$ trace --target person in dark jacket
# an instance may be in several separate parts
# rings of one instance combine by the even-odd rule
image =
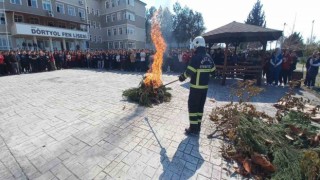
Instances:
[[[310,76],[308,76],[309,72],[308,72],[310,68],[310,63],[311,59],[316,59],[317,53],[317,51],[314,51],[312,55],[313,56],[310,56],[307,60],[305,65],[306,69],[306,77],[304,81],[304,85],[306,86],[310,86]]]
[[[39,55],[37,59],[37,60],[39,64],[39,69],[42,73],[43,72],[46,70],[48,62],[49,62],[49,57],[41,50],[39,53]]]
[[[310,58],[309,62],[309,66],[306,77],[306,86],[310,87],[314,87],[315,85],[316,77],[319,71],[320,61],[320,54],[319,52],[315,52],[312,57],[313,58]]]
[[[196,49],[195,53],[191,59],[191,61],[187,68],[185,72],[179,76],[179,79],[182,83],[187,77],[191,77],[190,84],[190,91],[189,95],[188,104],[189,117],[190,125],[188,129],[185,129],[185,133],[188,135],[199,135],[201,128],[201,122],[203,114],[204,106],[207,94],[209,79],[210,74],[215,70],[215,66],[213,60],[210,55],[206,53],[205,46],[205,41],[203,37],[199,36],[193,40],[193,44]]]
[[[38,56],[36,52],[37,51],[33,51],[31,55],[29,56],[31,67],[33,73],[38,72],[39,72],[39,66],[38,62],[37,58],[38,60]]]
[[[280,85],[277,83],[279,82],[280,74],[282,67],[283,57],[281,53],[281,49],[277,48],[276,48],[272,55],[271,59],[270,60],[270,67],[269,67],[271,78],[270,82],[272,86],[273,81],[274,83],[275,87],[276,86]]]
[[[30,72],[30,64],[28,54],[27,55],[26,51],[23,51],[21,55],[20,54],[21,67],[21,71],[22,73],[26,73]]]
[[[12,74],[20,74],[19,67],[19,65],[17,57],[14,51],[11,51],[8,57],[9,61],[11,65]]]

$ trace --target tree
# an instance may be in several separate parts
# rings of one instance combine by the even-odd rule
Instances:
[[[245,24],[255,25],[257,26],[266,27],[266,24],[264,11],[262,11],[262,9],[263,5],[261,4],[260,0],[257,0],[257,1],[254,5],[248,16],[246,22],[245,20]],[[261,48],[262,46],[261,42],[253,42],[249,43],[241,43],[240,45],[240,49],[255,48]]]
[[[175,14],[173,18],[173,31],[175,38],[179,44],[187,41],[197,36],[202,34],[205,30],[205,28],[203,18],[201,13],[197,12],[195,12],[186,6],[182,8],[180,4],[180,3],[176,2],[173,6],[173,9]]]
[[[304,48],[303,39],[301,34],[297,32],[293,32],[295,33],[292,33],[289,37],[285,38],[283,43],[282,47],[286,49],[296,49],[294,50],[302,49]]]
[[[266,24],[264,11],[262,11],[262,9],[263,5],[261,4],[260,0],[257,0],[248,16],[246,21],[244,22],[247,24],[249,24],[259,26],[266,27]]]

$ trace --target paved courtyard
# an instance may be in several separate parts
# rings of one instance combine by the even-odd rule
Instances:
[[[56,179],[86,179],[188,179],[239,179],[233,174],[228,174],[228,168],[233,173],[233,168],[228,166],[220,155],[221,139],[207,139],[207,135],[214,130],[207,116],[215,106],[229,102],[229,86],[221,86],[218,81],[211,82],[205,109],[204,120],[200,137],[188,137],[183,134],[184,128],[188,126],[187,102],[188,94],[188,83],[176,83],[171,85],[173,98],[171,102],[150,108],[139,107],[135,104],[125,101],[122,97],[122,91],[131,87],[137,87],[143,75],[118,72],[103,72],[87,70],[64,70],[51,72],[14,76],[0,77],[0,179],[41,179],[45,180]],[[256,106],[274,116],[275,110],[271,105],[286,92],[286,88],[280,87],[265,87],[266,89],[263,93],[253,100]],[[169,82],[176,79],[178,75],[163,75],[164,82]],[[297,92],[319,103],[319,99],[304,91]],[[208,100],[212,98],[216,99],[216,104]],[[230,80],[227,84],[235,83]]]

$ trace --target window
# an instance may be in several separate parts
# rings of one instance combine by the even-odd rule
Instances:
[[[72,16],[76,16],[76,14],[75,7],[71,6],[68,5],[68,15]]]
[[[0,24],[6,24],[5,16],[4,12],[0,12]]]
[[[100,22],[97,22],[97,28],[100,29],[101,29],[101,25]]]
[[[94,16],[94,9],[92,7],[91,12]]]
[[[52,11],[52,9],[51,0],[42,0],[43,9],[48,11]]]
[[[99,10],[96,10],[96,15],[99,16],[100,16]]]
[[[133,42],[128,42],[127,47],[128,48],[135,48],[135,43]]]
[[[37,8],[37,0],[27,0],[27,5],[31,7]]]
[[[2,50],[6,50],[10,48],[8,48],[8,44],[7,37],[6,36],[0,36],[0,49]]]
[[[130,35],[134,35],[134,28],[132,28],[128,27],[126,31],[126,34]]]
[[[59,13],[64,14],[65,12],[64,8],[64,4],[58,3],[56,3],[56,11]]]
[[[91,21],[88,21],[88,28],[91,28]]]
[[[87,25],[83,24],[80,24],[80,30],[83,31],[87,31]]]
[[[109,0],[107,0],[105,3],[105,7],[108,9],[110,7],[110,3]]]
[[[112,14],[112,22],[116,21],[116,14]]]
[[[102,39],[100,35],[98,38],[98,42],[102,43]]]
[[[135,15],[134,14],[129,12],[125,12],[123,15],[124,19],[129,19],[127,20],[135,21]]]
[[[115,7],[115,0],[111,0],[111,6],[114,7]]]
[[[54,22],[53,21],[49,21],[48,24],[48,26],[54,27]]]
[[[76,29],[76,25],[74,24],[70,24],[69,27],[69,29]]]
[[[127,0],[127,4],[133,6],[134,6],[134,0]]]
[[[22,5],[22,4],[21,0],[10,0],[10,3],[15,4],[17,4]]]
[[[120,49],[124,49],[124,43],[123,42],[119,42],[119,45]]]
[[[109,22],[111,22],[111,16],[109,15],[106,16],[106,20],[107,24]]]
[[[14,21],[17,22],[23,22],[23,16],[21,15],[14,15]]]
[[[96,22],[94,21],[92,21],[92,28],[96,28]]]
[[[117,6],[121,5],[120,4],[120,0],[116,0]]]
[[[97,42],[97,39],[95,35],[94,38],[94,42]]]
[[[91,42],[92,40],[92,35],[89,35],[89,38]]]
[[[114,43],[110,42],[108,44],[108,49],[113,49],[113,44]]]
[[[114,36],[117,35],[117,29],[114,28],[113,30],[113,34]]]
[[[32,17],[30,18],[29,19],[29,23],[32,24],[40,24],[39,21],[39,19],[37,18]]]
[[[121,19],[121,12],[118,12],[117,15],[117,20],[120,21]]]
[[[122,33],[122,28],[119,28],[119,35],[122,35],[123,31]]]
[[[85,18],[85,10],[83,9],[78,9],[79,17],[81,18]]]
[[[119,44],[120,43],[116,42],[114,44],[115,48],[114,46],[115,49],[119,49]]]
[[[66,24],[64,23],[58,23],[58,27],[62,28],[66,28]]]
[[[87,14],[91,14],[90,13],[89,7],[85,8],[87,9]]]
[[[109,28],[107,31],[108,36],[111,36],[111,30]]]

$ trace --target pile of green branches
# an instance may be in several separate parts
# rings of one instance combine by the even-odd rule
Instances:
[[[253,176],[257,179],[320,179],[320,147],[319,149],[320,128],[312,125],[310,116],[300,111],[285,111],[282,109],[279,117],[271,117],[262,112],[257,111],[254,106],[241,100],[241,93],[237,93],[238,98],[240,98],[239,103],[232,102],[222,107],[214,108],[209,118],[214,122],[216,129],[212,135],[219,133],[227,141],[222,148],[222,154],[226,159],[235,161],[239,164],[239,168],[235,169],[236,172],[245,176]],[[253,87],[251,82],[241,82],[239,90],[245,92],[253,91],[252,95],[256,94],[260,90]],[[290,105],[290,103],[285,104]]]
[[[171,100],[171,96],[173,96],[167,91],[172,89],[164,86],[159,86],[161,87],[156,88],[152,86],[146,86],[142,81],[137,88],[132,88],[128,89],[123,92],[123,96],[127,98],[130,101],[138,103],[140,105],[148,107],[152,107],[152,105],[154,105],[159,104],[164,102],[168,102]]]

